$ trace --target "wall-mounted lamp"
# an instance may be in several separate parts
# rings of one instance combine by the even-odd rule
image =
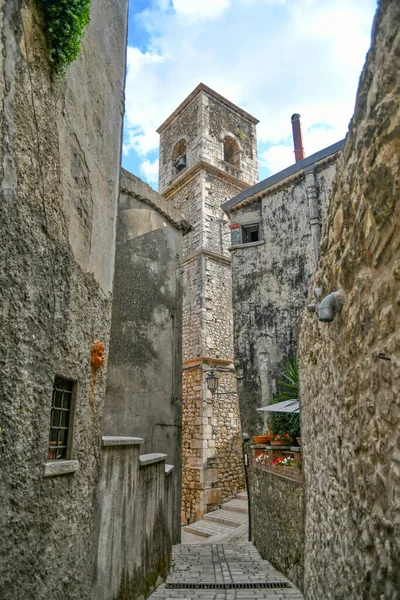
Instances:
[[[230,395],[237,394],[237,392],[235,391],[218,392],[218,387],[220,375],[219,371],[232,373],[235,371],[231,368],[217,367],[210,369],[206,377],[206,382],[208,390],[212,393],[213,396]]]
[[[208,390],[211,391],[212,394],[216,393],[218,389],[218,385],[219,377],[215,371],[211,370],[206,377],[206,382]]]

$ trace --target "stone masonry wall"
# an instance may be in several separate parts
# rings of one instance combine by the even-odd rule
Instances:
[[[303,589],[304,566],[304,525],[303,486],[298,482],[267,470],[259,465],[251,464],[249,471],[252,516],[251,527],[251,539],[263,558],[271,562],[276,568],[284,573],[298,588]]]
[[[198,360],[192,367],[188,365],[183,368],[183,421],[182,426],[183,448],[182,491],[182,522],[186,523],[190,517],[192,521],[201,518],[203,514],[217,507],[222,500],[232,497],[245,487],[242,461],[240,420],[236,396],[227,394],[213,397],[205,392],[206,386],[204,369],[208,368],[208,364]],[[233,373],[226,373],[220,378],[219,391],[228,392],[235,389],[236,379]]]
[[[205,173],[205,198],[203,228],[203,241],[204,247],[213,252],[223,255],[230,258],[229,250],[230,242],[230,236],[229,221],[227,217],[220,207],[223,202],[237,194],[242,190],[231,183],[223,180],[212,173]]]
[[[299,332],[302,436],[304,454],[306,496],[305,549],[305,595],[307,599],[376,599],[395,600],[399,598],[400,582],[399,558],[400,554],[399,500],[400,496],[400,328],[400,94],[400,3],[396,0],[382,0],[374,24],[372,44],[360,81],[355,111],[334,184],[317,271],[311,286],[321,285],[324,295],[336,289],[342,289],[344,301],[342,314],[330,323],[320,323],[313,314],[303,314]]]
[[[93,499],[99,471],[101,418],[105,385],[105,365],[94,375],[90,363],[92,343],[97,337],[105,343],[107,359],[112,291],[116,206],[118,190],[125,68],[127,1],[94,0],[80,55],[70,67],[64,80],[55,84],[51,77],[42,17],[32,0],[0,0],[0,291],[0,429],[0,532],[0,597],[4,600],[80,599],[89,597],[94,554],[92,540],[94,512]],[[53,385],[56,374],[77,382],[72,428],[73,438],[68,450],[75,472],[54,477],[44,476],[50,469],[48,454]],[[61,469],[67,461],[57,461]]]
[[[182,390],[183,399],[182,412],[182,513],[181,517],[183,524],[197,515],[201,518],[202,512],[202,497],[204,462],[204,447],[202,437],[202,397],[201,370],[196,366],[184,368]]]
[[[247,183],[249,186],[255,184],[258,180],[258,167],[257,148],[256,125],[240,113],[228,107],[215,97],[206,94],[203,100],[204,105],[205,123],[204,155],[209,163],[223,169],[227,168],[223,163],[223,139],[226,134],[230,134],[235,140],[240,149],[240,168],[239,179]],[[227,199],[234,196],[230,195]]]
[[[207,395],[204,369],[219,363],[227,366],[233,359],[233,328],[228,219],[220,208],[224,201],[240,192],[246,183],[254,183],[257,178],[257,156],[255,138],[255,124],[247,117],[214,97],[212,93],[202,90],[161,130],[160,149],[160,189],[171,204],[182,213],[194,229],[184,239],[182,265],[184,270],[183,331],[183,481],[182,518],[185,523],[191,513],[195,519],[224,499],[232,496],[244,485],[240,441],[240,427],[236,395],[222,396],[223,402],[216,397],[210,403]],[[226,172],[223,162],[224,154],[223,138],[229,132],[242,149],[241,158],[242,173],[236,173],[242,183]],[[172,158],[175,142],[184,137],[187,144],[187,167],[178,174],[173,172]],[[228,391],[235,392],[236,378],[228,374],[224,381],[229,381]]]
[[[163,133],[160,139],[160,153],[159,190],[162,194],[178,175],[175,169],[172,158],[173,151],[175,146],[181,139],[185,139],[187,144],[187,152],[186,157],[188,169],[199,160],[202,151],[201,138],[201,124],[202,120],[201,99],[199,96],[191,103],[185,107],[179,119],[174,120]]]

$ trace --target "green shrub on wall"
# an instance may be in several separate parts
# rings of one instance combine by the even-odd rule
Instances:
[[[79,56],[81,40],[85,26],[89,23],[90,7],[90,0],[37,0],[44,12],[46,27],[50,48],[50,59],[52,63],[54,72],[58,76],[63,76],[69,66]]]

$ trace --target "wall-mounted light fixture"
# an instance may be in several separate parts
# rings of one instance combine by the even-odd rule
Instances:
[[[206,377],[206,382],[208,390],[211,391],[212,394],[216,393],[218,389],[218,385],[219,377],[216,372],[214,370],[210,371]]]
[[[219,383],[220,373],[226,372],[233,373],[234,371],[232,368],[217,367],[209,369],[205,369],[209,372],[206,377],[206,382],[208,390],[212,393],[213,396],[230,395],[237,394],[237,392],[235,391],[218,392],[218,387]]]

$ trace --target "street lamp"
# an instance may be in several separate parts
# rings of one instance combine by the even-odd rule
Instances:
[[[218,388],[218,383],[219,377],[214,370],[211,370],[207,376],[206,377],[206,382],[208,390],[214,395],[217,392]]]

